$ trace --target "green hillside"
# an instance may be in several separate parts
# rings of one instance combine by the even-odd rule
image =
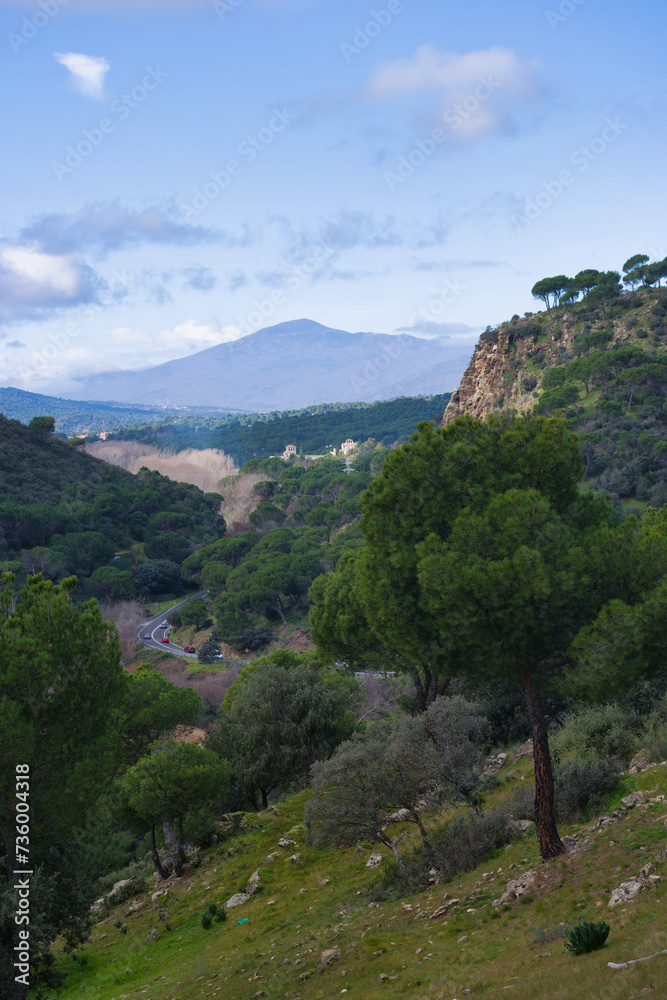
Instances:
[[[377,874],[365,867],[372,852],[383,856],[381,870],[391,863],[388,850],[368,842],[346,850],[312,848],[304,839],[302,794],[268,811],[246,815],[243,829],[229,836],[230,823],[220,823],[220,844],[202,852],[200,861],[166,884],[168,923],[162,922],[151,902],[153,884],[126,897],[96,924],[90,942],[73,957],[60,957],[59,966],[69,974],[60,1000],[140,1000],[198,1000],[203,996],[232,1000],[355,997],[369,1000],[410,997],[425,1000],[472,998],[535,1000],[569,1000],[583,996],[620,1000],[643,996],[662,998],[667,974],[667,953],[619,972],[607,967],[667,949],[660,882],[625,906],[608,909],[611,890],[662,854],[654,870],[666,878],[664,828],[656,821],[664,812],[664,803],[653,804],[645,813],[635,809],[614,826],[591,834],[588,823],[568,824],[562,832],[577,839],[578,848],[542,871],[534,834],[519,840],[469,872],[398,900],[373,903]],[[608,921],[612,929],[604,950],[578,957],[564,951],[563,932],[582,918]],[[244,905],[229,910],[227,922],[203,929],[200,914],[210,901],[223,905],[257,871],[263,888]],[[508,881],[532,869],[539,875],[532,890],[515,902],[495,909],[491,903],[505,890]],[[493,799],[499,801],[530,780],[530,765],[512,757]],[[624,781],[621,795],[636,789],[667,793],[667,768],[661,767]],[[415,840],[408,823],[394,828],[407,845]],[[287,837],[295,843],[282,849],[278,840]]]
[[[57,431],[70,437],[112,430],[121,426],[164,420],[167,414],[182,414],[183,410],[197,412],[197,408],[154,407],[141,405],[128,405],[70,400],[21,390],[11,387],[2,387],[0,391],[0,413],[10,419],[15,419],[27,424],[33,417],[48,414],[56,417]],[[212,412],[212,407],[201,411],[207,415]]]
[[[25,573],[39,571],[53,580],[76,573],[82,591],[93,597],[129,597],[137,593],[170,591],[181,588],[180,564],[197,547],[219,538],[225,532],[225,521],[219,516],[220,496],[205,493],[191,484],[177,483],[147,469],[135,476],[97,459],[46,432],[36,431],[0,415],[0,566],[25,578]],[[156,571],[155,579],[149,580],[151,563]],[[147,568],[139,569],[138,561],[146,562]]]
[[[230,455],[240,465],[253,458],[263,458],[283,452],[287,444],[293,444],[305,454],[318,454],[337,447],[348,438],[358,442],[372,438],[386,447],[406,439],[414,430],[418,422],[425,420],[439,420],[452,394],[418,397],[405,397],[385,402],[348,404],[325,404],[305,410],[287,411],[222,418],[182,418],[140,427],[119,429],[112,437],[124,440],[135,440],[180,450],[186,448],[218,448]]]

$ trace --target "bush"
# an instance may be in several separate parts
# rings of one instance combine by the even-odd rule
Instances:
[[[254,628],[245,629],[234,644],[237,649],[242,650],[248,649],[249,651],[253,652],[263,648],[272,642],[274,638],[273,630],[267,625]]]
[[[571,822],[581,819],[583,814],[598,811],[606,798],[618,785],[621,767],[615,759],[603,759],[591,757],[587,760],[573,760],[561,765],[557,765],[554,771],[555,801],[556,814],[558,822]]]
[[[585,921],[583,917],[578,924],[566,932],[567,943],[565,945],[565,950],[577,955],[588,953],[603,947],[610,932],[610,927],[605,921],[595,924]]]
[[[200,918],[201,926],[205,929],[210,929],[214,919],[218,924],[227,920],[227,913],[223,907],[216,903],[208,903],[203,911]]]
[[[107,905],[111,908],[115,907],[140,894],[147,892],[148,888],[146,879],[142,877],[136,877],[130,879],[127,884],[121,887],[107,899]]]
[[[437,869],[443,882],[451,881],[458,874],[472,870],[510,842],[514,835],[510,825],[510,816],[506,812],[496,811],[484,816],[459,817],[436,828],[428,833]],[[385,864],[377,880],[370,889],[375,900],[397,898],[428,887],[430,875],[428,864],[421,845],[405,856],[405,870],[395,861],[390,861]]]
[[[627,764],[640,747],[642,724],[631,711],[615,704],[583,708],[571,714],[560,729],[550,737],[550,747],[555,763],[565,762],[572,757],[589,759],[592,755],[604,760],[614,757],[623,764]]]

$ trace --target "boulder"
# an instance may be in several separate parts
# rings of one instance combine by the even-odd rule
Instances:
[[[431,919],[435,919],[448,914],[449,910],[460,904],[460,899],[454,898],[449,900],[443,905],[437,908],[431,915]]]
[[[371,854],[366,863],[365,867],[368,869],[374,869],[378,867],[382,863],[383,857],[381,854]]]
[[[411,813],[407,808],[401,808],[387,817],[387,823],[393,823],[404,822],[410,819]]]
[[[521,833],[525,833],[535,825],[534,821],[530,820],[520,819],[522,820],[514,820],[510,821],[510,826],[512,829]]]
[[[645,803],[647,799],[647,793],[643,791],[634,791],[620,800],[625,809],[627,810],[631,809],[638,805]]]
[[[156,940],[160,939],[160,933],[157,929],[153,928],[148,933],[145,939],[145,943],[149,943]]]
[[[293,863],[296,864],[300,863],[302,859],[300,854],[299,853],[295,853],[295,854],[291,856],[289,860]]]
[[[169,902],[174,902],[176,898],[171,890],[167,888],[155,891],[151,896],[151,901],[154,909],[158,910]]]
[[[145,900],[133,900],[127,911],[125,915],[128,916],[134,913],[143,908],[145,904]]]
[[[533,742],[531,738],[518,748],[514,756],[518,759],[524,758],[528,758],[533,756]]]
[[[320,959],[320,963],[325,966],[329,965],[336,961],[340,958],[341,954],[340,950],[336,948],[325,950],[321,953]]]
[[[504,893],[497,899],[492,902],[492,906],[495,908],[518,899],[529,891],[536,880],[537,874],[535,870],[529,870],[517,879],[509,882]]]
[[[645,887],[640,881],[633,879],[622,883],[618,888],[614,890],[608,904],[610,908],[626,903],[636,898]]]
[[[278,846],[282,848],[286,848],[292,846],[297,846],[296,842],[292,838],[286,837],[282,837],[278,842]]]
[[[233,895],[227,901],[225,905],[226,909],[230,909],[244,904],[251,898],[248,894],[239,892]]]
[[[246,894],[250,896],[254,895],[262,891],[263,888],[260,881],[259,871],[255,871],[250,877],[246,889]]]
[[[632,759],[629,767],[628,774],[632,775],[648,768],[656,763],[650,751],[644,748],[637,753]]]
[[[486,775],[495,773],[505,767],[508,762],[508,754],[503,752],[487,757],[485,761],[485,766],[482,772],[482,775]]]

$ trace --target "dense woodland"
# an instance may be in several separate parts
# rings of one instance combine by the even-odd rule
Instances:
[[[49,427],[42,427],[35,417],[30,428],[0,416],[0,567],[24,580],[27,574],[40,572],[46,579],[57,580],[75,574],[78,579],[77,595],[116,598],[181,590],[180,564],[195,549],[225,535],[225,520],[219,515],[220,495],[208,494],[189,484],[175,482],[147,469],[135,476],[99,460],[54,437]]]
[[[119,429],[112,437],[125,440],[135,440],[179,450],[187,448],[217,448],[229,454],[239,466],[254,458],[263,458],[282,453],[288,444],[294,444],[302,455],[319,454],[337,447],[345,440],[364,441],[371,437],[386,447],[407,439],[420,420],[439,420],[452,394],[446,393],[441,395],[403,398],[378,403],[324,404],[304,410],[286,411],[204,419],[190,417],[159,424]]]

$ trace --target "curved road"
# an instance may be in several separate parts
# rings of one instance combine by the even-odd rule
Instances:
[[[161,642],[162,636],[169,633],[169,628],[162,628],[162,622],[168,621],[171,614],[182,607],[195,597],[203,599],[208,593],[204,590],[181,601],[165,612],[143,621],[140,626],[137,636],[140,642],[148,648],[155,648],[172,653],[174,655],[197,660],[196,654],[185,653],[183,648],[172,642],[166,643]],[[146,638],[147,633],[150,637]]]
[[[194,595],[191,595],[159,615],[143,621],[140,626],[137,636],[138,640],[147,648],[159,649],[181,657],[197,660],[197,653],[185,653],[183,648],[173,642],[165,643],[161,641],[163,636],[169,634],[170,626],[166,628],[162,627],[163,622],[169,622],[170,615],[175,611],[181,608],[191,600],[195,598],[205,599],[208,591],[204,590]],[[222,662],[231,662],[245,665],[252,661],[236,659],[232,660],[220,657]]]

